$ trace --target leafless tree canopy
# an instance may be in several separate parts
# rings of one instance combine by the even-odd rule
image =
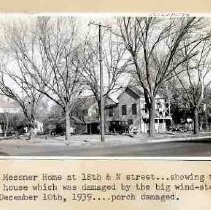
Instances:
[[[78,32],[77,34],[76,20],[73,18],[58,18],[38,17],[36,21],[29,26],[22,23],[21,24],[12,26],[8,32],[11,52],[14,56],[15,61],[18,65],[20,71],[20,75],[10,73],[9,76],[15,80],[20,80],[20,85],[25,84],[27,90],[30,90],[40,94],[44,94],[64,109],[66,113],[67,120],[69,123],[69,116],[71,109],[82,90],[82,86],[80,82],[79,68],[79,64],[76,63],[77,61],[79,46],[77,38]],[[70,126],[68,122],[66,126]]]
[[[118,90],[123,86],[122,81],[127,72],[127,68],[130,64],[128,55],[124,46],[117,37],[113,35],[109,32],[105,30],[103,38],[103,48],[102,53],[103,61],[102,59],[103,65],[104,91],[104,99],[110,94]],[[81,76],[83,81],[87,88],[92,92],[96,99],[96,100],[100,106],[100,79],[99,60],[99,44],[97,38],[87,37],[84,44],[84,49],[82,53],[80,58],[81,62]]]
[[[161,85],[168,81],[177,74],[179,74],[184,70],[179,68],[182,64],[196,55],[196,53],[191,50],[183,56],[179,56],[184,47],[182,43],[184,40],[194,36],[194,31],[199,30],[201,19],[194,18],[168,18],[168,19],[148,17],[135,18],[127,17],[117,19],[120,32],[118,35],[121,37],[125,44],[126,49],[130,52],[135,67],[133,72],[134,78],[137,82],[144,90],[146,99],[150,112],[150,135],[153,135],[154,129],[154,103],[155,97]],[[197,36],[187,45],[192,48],[195,48],[198,42],[199,37]]]
[[[33,125],[36,110],[42,96],[47,97],[61,107],[66,112],[66,137],[70,139],[70,114],[75,104],[84,91],[91,91],[100,106],[100,92],[99,45],[97,36],[95,32],[90,32],[87,25],[81,28],[79,18],[67,17],[36,17],[27,22],[17,20],[3,25],[3,34],[1,52],[1,63],[0,86],[1,92],[19,103],[25,115]],[[203,27],[208,24],[202,18],[188,17],[171,18],[149,17],[121,17],[119,18],[111,18],[113,24],[110,30],[103,30],[102,58],[104,79],[104,98],[125,85],[126,77],[132,77],[133,85],[138,85],[143,89],[149,112],[149,132],[152,137],[154,133],[155,109],[155,99],[160,88],[164,87],[167,82],[174,80],[178,86],[178,90],[183,90],[183,96],[190,106],[198,108],[203,100],[204,90],[209,86],[211,81],[207,81],[210,71],[210,33]],[[14,87],[9,84],[13,83]]]
[[[18,103],[22,110],[28,122],[29,126],[31,130],[30,134],[30,138],[33,133],[33,129],[35,118],[36,111],[40,101],[42,97],[42,94],[34,88],[30,86],[36,84],[35,78],[28,72],[30,69],[29,67],[24,65],[23,59],[20,57],[19,50],[19,46],[17,41],[21,36],[21,35],[25,35],[26,29],[22,24],[21,30],[17,30],[17,27],[7,27],[5,32],[7,36],[5,40],[4,47],[2,47],[1,67],[0,82],[0,87],[1,93],[14,100]],[[20,35],[19,31],[23,32]]]
[[[193,59],[185,61],[180,68],[183,70],[181,74],[176,74],[174,80],[174,88],[176,88],[178,93],[182,96],[183,100],[187,103],[185,104],[192,109],[194,113],[194,133],[199,134],[199,120],[198,115],[199,109],[201,105],[205,100],[204,94],[209,86],[211,82],[210,75],[210,69],[211,65],[210,60],[211,52],[210,37],[209,33],[208,35],[199,39],[197,47],[193,49],[197,55]],[[184,47],[181,56],[186,56],[189,52],[190,49],[186,43],[191,40],[186,40],[184,43]]]

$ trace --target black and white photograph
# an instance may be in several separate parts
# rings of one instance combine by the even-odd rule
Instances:
[[[166,15],[161,13],[152,15],[93,15],[89,14],[79,15],[0,14],[0,156],[37,156],[128,157],[170,157],[197,156],[204,157],[211,156],[211,16],[192,16],[187,14],[173,15]]]

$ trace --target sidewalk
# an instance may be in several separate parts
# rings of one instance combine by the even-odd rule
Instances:
[[[100,135],[73,135],[69,141],[65,141],[64,136],[55,137],[41,136],[31,140],[19,139],[10,139],[0,140],[0,144],[22,145],[45,146],[67,146],[73,148],[99,148],[119,146],[135,145],[138,144],[147,143],[151,144],[151,143],[174,142],[182,142],[180,141],[188,142],[206,141],[211,142],[211,133],[201,133],[200,136],[195,136],[190,133],[177,134],[173,135],[169,133],[170,134],[157,134],[154,138],[149,138],[147,134],[130,135],[126,134],[120,135],[105,135],[105,142],[101,142]]]
[[[114,135],[106,135],[105,137],[105,141],[101,143],[100,135],[73,135],[70,140],[66,141],[64,137],[65,136],[51,137],[36,137],[35,139],[27,140],[23,139],[25,138],[17,139],[12,139],[2,140],[0,141],[0,145],[5,143],[9,144],[22,145],[28,145],[41,146],[39,145],[47,146],[51,145],[52,146],[59,146],[80,147],[88,147],[93,148],[91,147],[106,146],[125,145],[142,143],[146,143],[147,141],[147,134],[146,136],[142,136]]]

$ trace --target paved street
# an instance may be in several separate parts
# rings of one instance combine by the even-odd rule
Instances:
[[[130,157],[128,156],[137,157],[164,157],[173,156],[177,157],[188,156],[202,156],[206,157],[211,156],[211,137],[206,139],[197,141],[188,141],[176,142],[178,141],[170,142],[150,142],[134,143],[130,145],[119,145],[109,146],[101,145],[97,147],[73,147],[69,145],[61,144],[45,144],[47,145],[39,144],[34,144],[30,143],[26,144],[13,144],[5,142],[1,142],[0,147],[0,155],[15,156],[82,156],[89,157],[100,156],[111,157],[115,156],[122,157]]]

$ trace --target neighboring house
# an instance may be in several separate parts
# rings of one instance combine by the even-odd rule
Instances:
[[[19,105],[13,100],[9,98],[5,97],[1,96],[3,97],[0,97],[0,113],[18,113],[21,109]]]
[[[100,132],[100,121],[98,107],[96,100],[91,96],[89,96],[89,102],[91,101],[92,103],[87,106],[87,111],[85,117],[84,117],[86,125],[86,132],[89,134],[96,134]],[[109,97],[106,97],[105,100],[105,130],[107,133],[111,122],[118,118],[118,113],[117,111],[118,103],[117,103]]]
[[[1,96],[0,99],[0,114],[2,114],[6,115],[7,122],[9,120],[8,117],[8,115],[12,114],[16,114],[16,113],[20,112],[21,109],[19,105],[13,100],[7,97],[3,96]],[[0,122],[0,133],[2,134],[4,129],[5,123],[6,122]]]
[[[5,96],[1,96],[0,99],[0,114],[2,114],[6,115],[7,122],[7,124],[9,119],[8,116],[10,116],[12,114],[16,114],[21,112],[21,107],[13,100]],[[35,120],[35,126],[34,130],[35,134],[39,133],[43,133],[43,123],[37,120]],[[3,129],[5,125],[5,122],[0,122],[0,132],[2,135],[4,129]],[[28,131],[28,128],[25,128],[26,132]]]

